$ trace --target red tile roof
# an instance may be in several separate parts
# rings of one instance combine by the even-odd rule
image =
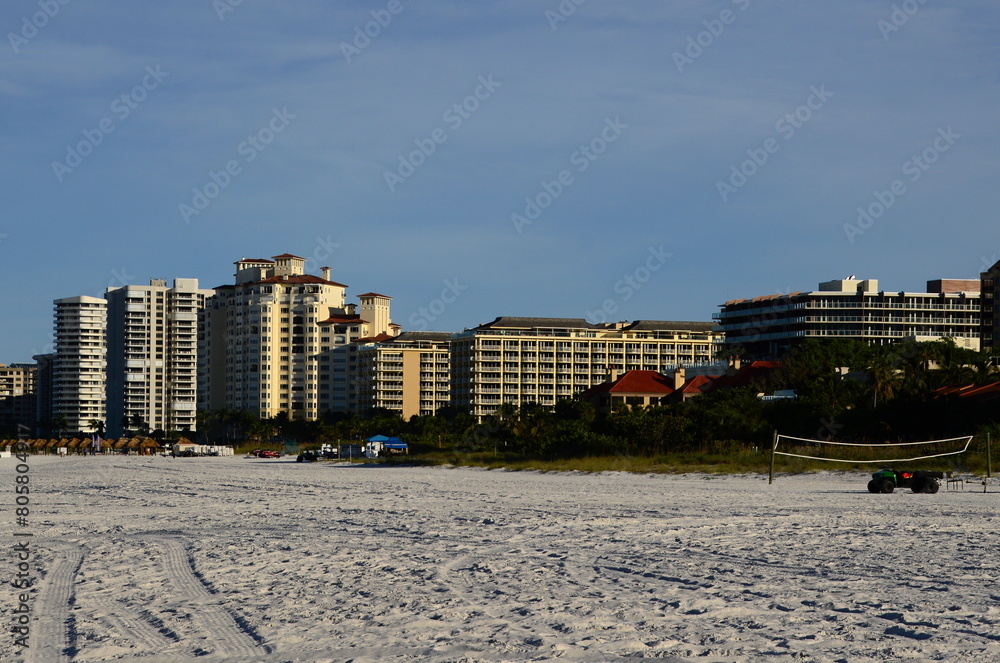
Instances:
[[[746,386],[753,384],[758,379],[763,377],[780,366],[780,362],[772,361],[754,361],[750,363],[742,365],[735,375],[724,375],[716,379],[710,387],[705,391],[710,391],[721,388],[732,388]]]
[[[393,299],[391,297],[374,292],[364,293],[365,294],[358,295],[359,298],[364,297],[377,297],[389,299]]]
[[[684,384],[679,391],[684,394],[701,393],[710,390],[721,376],[696,375],[688,379]]]
[[[325,320],[318,322],[318,324],[335,324],[356,323],[367,322],[362,320],[360,316],[355,314],[356,315],[334,315]]]
[[[655,371],[643,370],[632,370],[627,372],[615,381],[610,388],[610,392],[645,393],[653,393],[668,394],[674,391],[672,380]]]
[[[347,286],[343,284],[323,279],[319,277],[307,274],[305,275],[273,276],[254,283],[281,283],[304,284],[319,284],[332,285],[346,288]]]
[[[972,400],[978,403],[982,403],[1000,398],[1000,382],[996,382],[983,385],[973,385],[975,384],[946,386],[935,390],[936,394],[943,396],[953,395],[959,398]]]
[[[279,255],[275,256],[271,256],[275,259],[284,258],[294,258],[303,260],[307,260],[307,259],[300,256],[293,255],[293,254],[286,253],[284,254]]]
[[[665,395],[674,392],[672,380],[655,371],[643,370],[630,370],[614,381],[597,385],[588,391],[587,394],[606,393],[659,394]]]
[[[360,343],[375,343],[390,340],[397,337],[384,333],[380,333],[375,336],[357,339],[353,342]]]

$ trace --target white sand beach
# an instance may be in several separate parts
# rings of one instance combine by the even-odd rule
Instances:
[[[512,472],[457,468],[383,467],[238,458],[112,457],[30,458],[32,588],[29,649],[19,648],[10,632],[18,592],[8,581],[0,606],[4,629],[0,662],[47,663],[104,661],[169,662],[194,660],[243,662],[404,661],[611,661],[651,658],[678,661],[1000,661],[1000,545],[997,484],[926,494],[868,494],[865,475],[841,473],[780,477],[770,487],[765,476],[734,477]],[[14,459],[0,461],[5,490],[4,531],[13,531]],[[17,564],[9,551],[8,577]],[[8,552],[17,540],[6,534]]]

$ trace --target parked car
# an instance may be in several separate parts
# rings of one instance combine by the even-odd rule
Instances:
[[[306,451],[298,454],[295,462],[314,462],[319,460],[319,457],[316,452],[312,451]]]

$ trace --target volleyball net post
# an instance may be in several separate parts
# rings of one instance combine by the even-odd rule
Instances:
[[[775,460],[775,453],[777,448],[779,435],[775,429],[770,460],[769,479],[769,485],[772,485],[773,483]]]

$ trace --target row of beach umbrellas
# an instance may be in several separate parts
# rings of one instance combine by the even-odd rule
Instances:
[[[27,439],[24,442],[31,453],[43,453],[54,452],[60,448],[65,448],[71,452],[82,453],[86,449],[95,450],[96,446],[91,438],[62,438],[58,439],[50,438]],[[152,438],[135,436],[131,438],[109,439],[101,439],[100,444],[101,450],[135,450],[158,449],[162,446]],[[0,442],[0,448],[14,447],[18,445],[20,441],[7,439]],[[191,443],[188,439],[180,438],[179,443]]]

